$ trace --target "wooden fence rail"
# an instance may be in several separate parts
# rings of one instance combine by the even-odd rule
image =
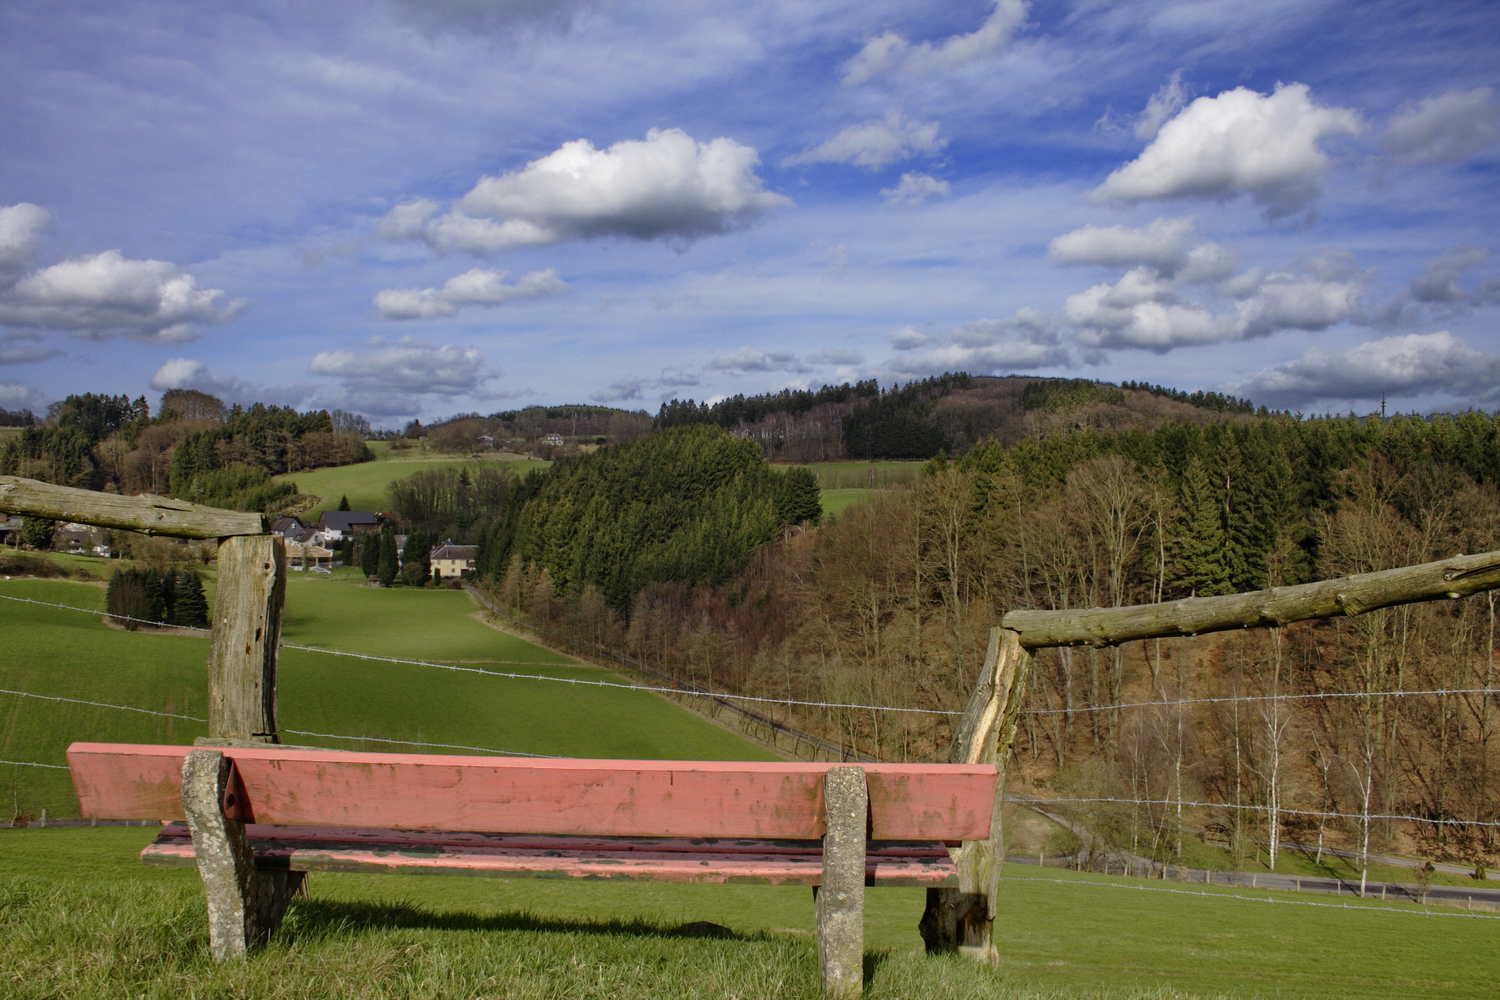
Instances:
[[[201,539],[264,534],[267,528],[265,514],[230,511],[155,495],[125,496],[59,486],[14,476],[0,476],[0,513],[10,513],[166,536]]]

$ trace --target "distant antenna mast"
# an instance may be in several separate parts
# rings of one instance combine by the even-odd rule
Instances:
[[[1386,417],[1386,398],[1384,393],[1382,394],[1381,409],[1382,421],[1385,421]]]

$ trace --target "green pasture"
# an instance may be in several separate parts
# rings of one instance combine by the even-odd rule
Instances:
[[[201,884],[192,869],[145,868],[136,857],[155,831],[137,828],[0,831],[0,981],[8,998],[96,996],[231,998],[818,998],[811,894],[803,887],[713,886],[549,880],[488,880],[399,875],[314,874],[277,939],[242,963],[217,966],[208,958]],[[915,928],[925,897],[920,889],[871,889],[866,896],[866,995],[876,998],[1243,998],[1487,998],[1500,992],[1500,967],[1493,962],[1500,920],[1390,902],[1303,905],[1307,897],[1263,891],[1203,888],[1012,867],[1003,881],[997,936],[1002,962],[992,970],[958,957],[926,957]]]
[[[914,484],[920,476],[921,469],[926,463],[922,461],[844,461],[840,462],[812,463],[807,465],[818,477],[820,486],[823,490],[844,489],[880,489]]]
[[[877,491],[873,489],[853,488],[820,489],[820,502],[825,516],[837,515],[852,504],[868,500]]]
[[[623,678],[509,636],[475,620],[476,607],[462,591],[394,588],[383,591],[317,575],[293,574],[288,589],[282,641],[291,644],[467,667],[458,671],[283,649],[278,682],[280,721],[285,741],[394,752],[467,752],[414,745],[433,743],[547,755],[652,759],[776,759],[771,753],[650,693],[485,674],[503,672],[624,683]],[[205,732],[205,688],[206,637],[125,632],[105,625],[100,616],[0,600],[0,689],[190,716],[192,720],[0,693],[0,761],[63,765],[66,746],[75,741],[187,744]],[[0,763],[0,815],[68,818],[78,813],[67,771]],[[0,580],[0,594],[102,610],[103,589],[76,581]]]
[[[300,493],[322,497],[324,501],[317,506],[316,510],[335,509],[341,496],[347,496],[353,510],[385,511],[390,507],[389,483],[397,479],[404,478],[420,471],[473,464],[474,460],[463,456],[440,457],[435,452],[380,452],[380,460],[290,474],[276,478],[295,482]],[[544,468],[551,464],[540,460],[526,459],[499,460],[486,458],[485,461],[504,461],[504,465],[518,475],[522,475],[534,468]]]

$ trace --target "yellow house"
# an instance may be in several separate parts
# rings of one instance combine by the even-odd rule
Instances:
[[[450,541],[433,549],[430,555],[431,572],[434,582],[444,579],[458,578],[474,572],[477,546],[455,545]]]

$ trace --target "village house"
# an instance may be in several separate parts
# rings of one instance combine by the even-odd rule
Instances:
[[[542,443],[548,446],[559,447],[564,444],[564,438],[558,433],[553,432],[545,435],[542,439]]]
[[[312,526],[305,523],[294,515],[283,515],[275,520],[271,526],[270,531],[274,534],[282,535],[283,537],[290,538],[302,531],[310,529]]]
[[[380,519],[376,513],[367,511],[326,511],[320,517],[316,526],[319,542],[325,545],[331,542],[341,542],[347,537],[353,537],[380,529]]]
[[[445,578],[459,578],[474,572],[477,546],[465,545],[455,545],[450,540],[431,550],[430,557],[432,576],[434,583]]]

